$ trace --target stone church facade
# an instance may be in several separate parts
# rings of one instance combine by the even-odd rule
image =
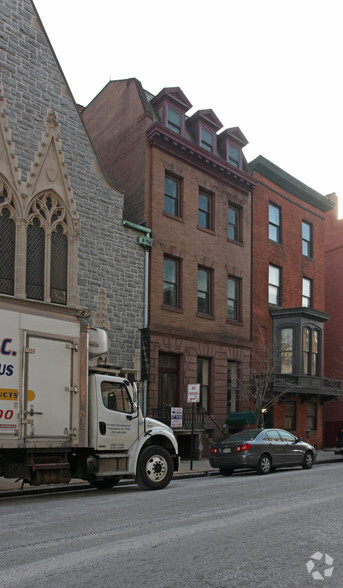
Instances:
[[[62,312],[79,312],[87,315],[92,325],[107,328],[110,339],[110,356],[105,358],[121,371],[139,377],[140,329],[143,325],[144,249],[138,245],[141,229],[123,225],[123,195],[109,181],[98,160],[64,76],[34,6],[30,0],[0,1],[0,248],[0,297],[30,306]]]

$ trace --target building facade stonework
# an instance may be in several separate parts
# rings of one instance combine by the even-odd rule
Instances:
[[[144,250],[138,245],[139,231],[123,226],[123,194],[114,188],[106,176],[87,134],[63,73],[60,68],[36,10],[30,0],[16,0],[12,2],[0,0],[0,217],[3,253],[0,268],[0,296],[36,302],[43,307],[86,309],[94,326],[103,326],[108,329],[110,340],[110,356],[106,359],[124,371],[139,373],[140,330],[143,317]]]

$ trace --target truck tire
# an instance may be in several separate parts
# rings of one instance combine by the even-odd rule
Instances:
[[[165,488],[168,485],[172,478],[174,470],[172,457],[169,452],[165,448],[158,446],[150,446],[144,449],[143,449],[139,458],[137,468],[136,481],[139,487],[144,490],[156,490]]]
[[[120,478],[116,477],[111,477],[109,478],[105,478],[97,480],[89,480],[89,484],[94,487],[100,490],[103,490],[110,489],[118,484],[120,480]]]

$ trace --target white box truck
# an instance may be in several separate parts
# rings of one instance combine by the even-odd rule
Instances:
[[[121,478],[133,478],[142,489],[160,489],[167,486],[179,465],[177,441],[170,427],[153,419],[143,417],[137,403],[137,390],[127,379],[114,376],[100,368],[92,367],[95,357],[107,353],[108,341],[105,330],[90,328],[85,319],[67,311],[45,309],[40,305],[8,301],[0,301],[0,477],[21,479],[33,485],[67,483],[73,478],[86,480],[98,489],[114,487]]]

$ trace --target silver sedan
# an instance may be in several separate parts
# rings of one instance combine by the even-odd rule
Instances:
[[[235,469],[255,469],[259,474],[267,474],[278,467],[300,466],[304,469],[310,469],[315,461],[316,457],[316,449],[291,433],[281,429],[253,429],[236,433],[213,445],[209,461],[211,466],[219,469],[222,475],[231,475]]]

